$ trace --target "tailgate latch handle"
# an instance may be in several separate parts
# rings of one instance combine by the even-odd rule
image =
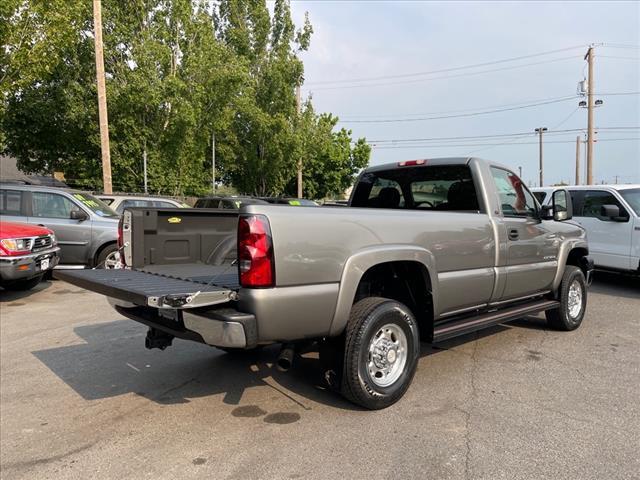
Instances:
[[[161,302],[158,302],[159,305],[166,306],[174,308],[179,308],[187,304],[191,303],[193,298],[191,295],[179,294],[175,294],[171,295],[166,295],[161,298]]]

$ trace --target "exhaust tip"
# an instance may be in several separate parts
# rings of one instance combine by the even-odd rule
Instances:
[[[289,344],[283,346],[278,356],[276,363],[277,369],[281,372],[286,372],[290,370],[293,364],[294,354],[295,356],[295,350],[293,345]]]

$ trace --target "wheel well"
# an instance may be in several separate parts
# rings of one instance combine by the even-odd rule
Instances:
[[[588,250],[582,247],[578,247],[571,250],[567,258],[566,265],[571,265],[576,266],[582,269],[586,277],[587,272],[586,269],[586,264],[581,260],[588,255]]]
[[[377,296],[396,300],[407,306],[417,319],[422,340],[427,340],[431,338],[433,330],[433,305],[431,291],[431,282],[427,269],[423,264],[413,261],[394,261],[376,265],[368,269],[362,277],[357,288],[354,303],[366,297]]]
[[[98,262],[98,260],[101,254],[106,248],[110,246],[117,245],[117,241],[110,241],[100,246],[95,253],[93,259],[92,258],[93,265],[91,266],[96,266]]]

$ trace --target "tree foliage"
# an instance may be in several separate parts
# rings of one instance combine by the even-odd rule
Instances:
[[[296,164],[302,158],[305,171],[305,195],[316,198],[340,193],[351,183],[354,173],[368,163],[369,148],[362,138],[352,145],[350,131],[334,131],[338,119],[328,114],[316,114],[309,99],[300,115],[296,109],[295,87],[304,81],[304,67],[298,55],[309,48],[313,29],[307,17],[299,30],[293,25],[288,0],[276,0],[271,13],[264,0],[134,0],[127,2],[103,2],[103,34],[114,189],[125,191],[141,190],[143,152],[147,152],[150,190],[154,192],[174,194],[203,194],[210,188],[212,140],[214,134],[217,176],[243,193],[270,195],[295,192]],[[72,183],[89,188],[101,189],[101,171],[91,2],[80,0],[5,0],[0,8],[0,39],[5,47],[0,54],[0,147],[18,158],[21,169],[28,171],[62,171]]]

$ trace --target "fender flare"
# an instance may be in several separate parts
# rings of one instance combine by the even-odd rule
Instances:
[[[347,259],[342,272],[335,311],[330,327],[329,336],[335,336],[340,335],[346,326],[359,283],[363,276],[370,268],[383,263],[398,261],[406,261],[417,262],[425,267],[429,276],[434,311],[437,311],[437,294],[438,284],[435,257],[428,249],[403,244],[391,245],[368,247],[357,252]]]
[[[577,238],[579,239],[569,239],[564,241],[560,247],[558,255],[558,267],[552,283],[552,291],[554,292],[558,289],[563,276],[569,254],[574,248],[584,248],[588,253],[588,243],[583,239]]]

